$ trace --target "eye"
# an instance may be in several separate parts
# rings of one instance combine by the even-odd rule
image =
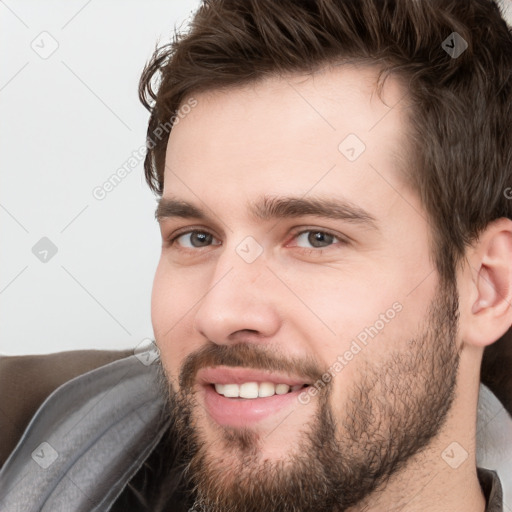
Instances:
[[[309,251],[310,252],[322,252],[321,250],[333,245],[337,242],[341,244],[346,244],[349,242],[342,237],[329,232],[317,229],[311,229],[307,230],[304,230],[295,234],[294,239],[297,240],[297,246]],[[311,247],[312,247],[318,251],[311,250]]]
[[[308,229],[296,233],[293,237],[296,242],[295,246],[300,248],[307,252],[316,253],[323,253],[322,249],[325,249],[337,243],[344,244],[348,244],[347,240],[340,236],[323,230],[315,229]],[[221,242],[216,239],[214,235],[204,230],[188,230],[172,236],[168,239],[168,246],[174,246],[186,250],[192,250],[210,246],[211,245],[221,245]]]
[[[296,236],[296,239],[304,241],[310,244],[316,248],[323,248],[327,245],[331,245],[335,239],[334,235],[332,235],[326,232],[320,231],[308,230],[310,231],[305,231]]]
[[[186,249],[193,249],[210,246],[215,238],[213,235],[205,231],[193,230],[189,230],[191,231],[183,232],[173,237],[169,241],[169,245],[174,245],[176,244]],[[212,245],[220,245],[220,241],[219,243]]]

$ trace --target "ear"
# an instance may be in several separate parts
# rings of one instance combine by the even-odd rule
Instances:
[[[462,340],[466,344],[483,347],[491,344],[505,334],[512,324],[512,220],[507,218],[500,218],[487,226],[478,239],[466,252],[466,266],[461,276],[460,296],[461,332]]]

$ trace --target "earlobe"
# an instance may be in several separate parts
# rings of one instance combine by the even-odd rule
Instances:
[[[471,314],[477,314],[495,304],[500,297],[493,283],[489,270],[486,266],[482,265],[477,274],[476,281],[476,285],[478,294],[478,298],[473,302]]]
[[[472,286],[469,321],[464,339],[466,343],[478,346],[486,346],[491,344],[502,336],[510,327],[512,323],[512,220],[503,218],[493,222],[485,229],[472,249],[468,261],[474,275]]]

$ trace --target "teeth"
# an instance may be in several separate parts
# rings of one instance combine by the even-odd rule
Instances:
[[[228,384],[224,385],[223,393],[222,393],[225,397],[234,398],[239,397],[240,389],[240,387],[236,384]]]
[[[275,385],[272,383],[268,382],[264,382],[259,385],[258,397],[269,397],[274,395],[275,393]]]
[[[215,391],[219,394],[229,398],[237,398],[252,399],[260,397],[272,397],[274,394],[281,395],[299,390],[304,386],[302,385],[296,385],[292,387],[286,384],[276,384],[269,382],[263,382],[258,384],[257,382],[248,382],[240,385],[234,384],[215,384]]]
[[[240,386],[240,391],[239,396],[242,398],[257,398],[258,396],[258,391],[259,387],[257,383],[255,382],[248,382],[250,383],[245,383]]]
[[[277,384],[275,388],[275,392],[279,395],[288,393],[289,389],[290,391],[290,386],[289,386],[285,384]]]

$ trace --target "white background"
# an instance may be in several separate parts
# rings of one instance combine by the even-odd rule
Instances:
[[[93,188],[100,186],[144,144],[148,114],[137,99],[138,78],[159,37],[161,42],[169,41],[176,24],[180,25],[197,5],[197,0],[117,0],[25,1],[5,0],[0,2],[0,303],[0,354],[50,353],[63,350],[132,348],[153,335],[150,317],[150,297],[153,276],[160,252],[159,230],[154,217],[155,199],[144,182],[142,160],[120,184],[101,201],[92,196]],[[31,251],[42,237],[47,237],[57,248],[57,253],[43,263]],[[57,44],[59,48],[45,60],[30,45],[47,52]],[[511,1],[506,0],[509,20],[512,16]]]
[[[153,216],[157,201],[144,182],[142,160],[102,202],[92,197],[93,188],[100,186],[144,144],[149,114],[139,102],[137,92],[139,77],[159,38],[162,43],[170,40],[175,26],[187,20],[198,1],[111,0],[23,1],[6,0],[0,3],[0,299],[0,354],[46,353],[85,348],[131,348],[153,335],[150,316],[150,298],[153,275],[158,261],[160,246],[158,226]],[[49,238],[59,251],[44,264],[32,252],[32,247],[43,237]],[[58,49],[47,59],[41,58],[31,47],[33,40],[44,51],[58,43]],[[37,37],[45,30],[57,43],[47,36]]]

